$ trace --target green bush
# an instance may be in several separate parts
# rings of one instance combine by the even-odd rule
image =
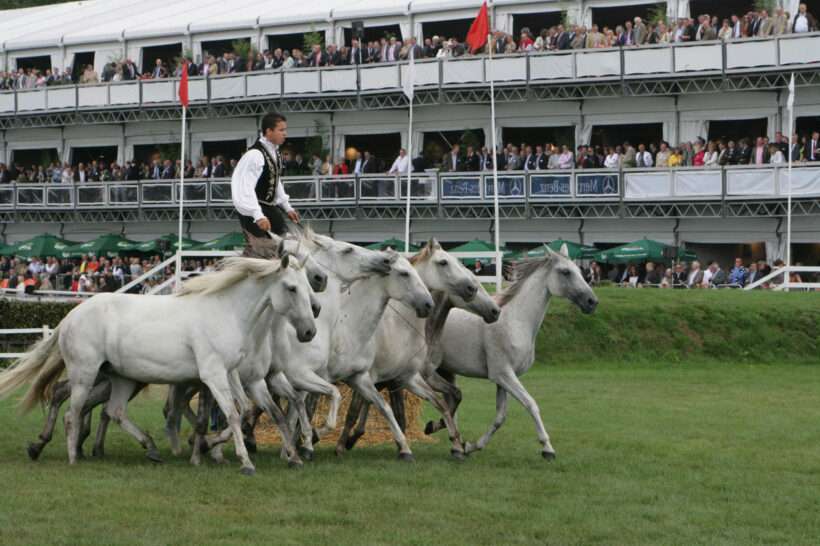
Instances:
[[[54,328],[77,303],[39,302],[20,300],[0,299],[0,329],[38,328],[46,325]]]

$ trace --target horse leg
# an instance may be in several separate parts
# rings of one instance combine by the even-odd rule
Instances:
[[[451,449],[451,454],[456,460],[464,460],[464,449],[462,439],[459,431],[446,403],[437,396],[435,392],[424,380],[419,374],[415,374],[406,382],[406,386],[412,393],[429,402],[442,414],[442,418],[447,428],[452,446]]]
[[[91,454],[95,457],[104,457],[104,445],[105,439],[110,422],[110,418],[104,408],[101,412],[94,446]],[[110,399],[111,391],[111,383],[106,379],[105,383],[97,386],[92,393],[93,402],[95,406],[105,403]],[[145,384],[137,383],[129,399],[133,399],[145,386]]]
[[[77,447],[81,430],[82,412],[83,408],[93,385],[94,377],[89,374],[82,374],[78,372],[75,377],[71,377],[71,398],[70,405],[64,417],[68,456],[70,465],[76,464],[77,458]],[[96,369],[93,375],[96,376]]]
[[[120,426],[124,431],[133,436],[146,451],[146,457],[150,460],[158,463],[162,461],[157,448],[152,438],[131,421],[127,414],[127,404],[139,387],[140,383],[121,377],[111,377],[111,395],[104,410],[112,420]]]
[[[362,395],[365,399],[378,408],[389,424],[395,440],[399,446],[399,459],[405,461],[413,461],[414,459],[404,434],[401,430],[390,407],[385,401],[373,383],[372,379],[368,373],[364,372],[355,375],[347,380],[348,384]]]
[[[200,389],[198,401],[198,407],[194,429],[192,448],[191,464],[198,466],[201,462],[201,446],[208,431],[208,421],[210,413],[210,406],[212,402],[212,397],[208,388],[204,387]]]
[[[326,418],[325,425],[315,432],[320,439],[324,435],[334,431],[336,427],[338,413],[341,400],[341,395],[338,389],[332,384],[326,381],[312,371],[307,370],[297,376],[289,378],[293,388],[297,390],[315,394],[324,394],[331,397],[330,407]],[[306,409],[309,416],[311,413],[311,409],[308,405]]]
[[[480,437],[476,444],[468,442],[465,447],[466,454],[469,454],[473,452],[482,450],[488,443],[494,433],[502,426],[505,421],[507,413],[507,391],[498,384],[496,395],[496,415],[494,421],[489,430]]]
[[[57,382],[53,387],[51,400],[49,406],[49,410],[44,427],[38,437],[38,441],[29,443],[27,450],[28,455],[31,460],[37,460],[45,446],[51,441],[61,406],[71,396],[71,390],[68,381],[64,381]]]
[[[198,386],[184,385],[169,385],[168,394],[164,410],[166,421],[165,432],[171,446],[172,453],[177,456],[183,452],[180,443],[181,422],[183,415],[192,426],[196,426],[197,418],[190,408],[189,402],[198,391]]]
[[[83,459],[85,458],[83,447],[86,440],[90,435],[92,426],[92,408],[87,411],[84,409],[82,416],[82,424],[80,434],[78,440],[77,452],[78,458]]]
[[[291,430],[284,415],[278,405],[275,404],[264,380],[260,380],[250,386],[249,392],[253,398],[254,403],[263,408],[271,419],[277,423],[283,442],[283,446],[288,452],[288,463],[290,467],[295,468],[303,466],[294,444]]]
[[[312,438],[313,432],[307,413],[303,393],[297,393],[291,384],[282,373],[268,377],[268,388],[275,394],[277,398],[282,397],[288,399],[288,426],[295,436],[298,427],[301,432],[301,446],[298,447],[298,453],[301,458],[311,462],[314,458],[314,450]],[[296,423],[291,422],[294,410],[299,422],[297,428]]]
[[[444,372],[435,372],[423,378],[436,392],[443,394],[451,415],[457,426],[457,421],[456,412],[463,396],[455,383],[455,376]],[[438,422],[428,421],[425,427],[425,434],[429,435],[448,427],[442,417]]]
[[[404,389],[399,385],[388,386],[389,391],[390,403],[391,408],[402,431],[406,432],[407,427],[406,418],[406,411],[404,401]]]
[[[369,406],[358,392],[354,391],[351,398],[350,404],[348,408],[343,429],[337,442],[336,451],[336,455],[342,455],[345,451],[353,448],[359,437],[349,434],[358,421],[360,411],[363,405]]]
[[[249,453],[257,453],[257,446],[254,432],[259,418],[265,411],[257,405],[250,411],[249,415],[243,416],[243,422],[242,426],[244,439]]]
[[[250,475],[255,474],[255,468],[248,455],[242,434],[240,416],[235,406],[228,375],[222,366],[214,362],[210,363],[206,361],[201,369],[201,380],[210,390],[215,400],[226,419],[234,439],[236,454],[241,462],[241,474]]]
[[[542,445],[542,456],[549,461],[555,459],[556,455],[544,426],[540,415],[540,411],[536,402],[520,382],[517,376],[511,371],[507,371],[492,380],[502,387],[525,407],[535,422],[536,430],[539,441]]]

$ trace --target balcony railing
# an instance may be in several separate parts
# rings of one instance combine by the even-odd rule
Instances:
[[[503,85],[535,85],[580,80],[615,80],[636,78],[684,76],[696,72],[700,75],[805,68],[820,63],[820,32],[722,42],[718,41],[653,45],[630,48],[588,49],[496,56],[493,67],[494,80]],[[392,92],[400,92],[407,73],[407,62],[253,72],[189,79],[189,98],[193,105],[265,98],[280,98],[310,95],[353,95]],[[159,79],[88,85],[60,86],[0,92],[0,116],[42,111],[89,110],[104,108],[129,108],[170,104],[176,101],[177,79]],[[483,56],[417,60],[415,70],[415,87],[420,90],[456,86],[483,86],[489,82],[490,70],[488,58]]]
[[[523,203],[605,201],[646,202],[785,198],[789,189],[788,170],[781,166],[745,166],[711,169],[703,168],[533,171],[499,172],[499,200],[503,203]],[[11,184],[0,187],[0,211],[29,210],[73,210],[155,208],[178,207],[180,187],[177,181],[143,181],[76,184]],[[406,203],[407,178],[391,175],[367,175],[359,177],[353,175],[332,177],[286,177],[284,183],[293,203],[302,206],[390,206]],[[493,201],[493,175],[489,172],[440,173],[431,171],[412,175],[411,202],[416,205],[487,204]],[[184,187],[186,207],[232,208],[230,182],[226,179],[186,180]],[[820,166],[800,164],[794,167],[791,191],[794,198],[820,197]]]

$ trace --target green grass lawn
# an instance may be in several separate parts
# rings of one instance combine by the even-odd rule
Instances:
[[[87,460],[69,469],[61,430],[36,464],[27,459],[24,446],[39,432],[40,413],[18,418],[11,401],[0,402],[0,545],[23,544],[329,544],[818,544],[820,523],[820,366],[784,364],[753,365],[708,361],[667,364],[648,362],[633,364],[588,361],[579,366],[538,364],[523,380],[540,405],[559,458],[552,464],[541,459],[531,419],[514,401],[507,422],[486,449],[461,464],[449,461],[447,441],[415,445],[416,464],[399,463],[392,446],[359,448],[339,461],[327,446],[319,450],[317,460],[301,471],[289,471],[270,446],[254,457],[259,472],[252,479],[240,476],[233,456],[229,466],[190,467],[185,459],[173,459],[161,434],[160,388],[134,401],[131,415],[158,439],[166,464],[149,464],[134,441],[112,426],[106,460]],[[490,424],[494,411],[494,389],[487,382],[462,380],[465,398],[459,418],[466,437],[473,440]]]

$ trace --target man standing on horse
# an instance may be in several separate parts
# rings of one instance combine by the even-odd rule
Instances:
[[[240,223],[245,233],[257,237],[268,237],[268,231],[283,236],[287,230],[282,210],[292,222],[299,223],[300,215],[290,204],[281,179],[284,167],[279,148],[285,142],[287,135],[287,119],[279,113],[269,113],[263,117],[261,125],[261,136],[241,158],[234,171],[231,182],[232,199],[239,216]]]

